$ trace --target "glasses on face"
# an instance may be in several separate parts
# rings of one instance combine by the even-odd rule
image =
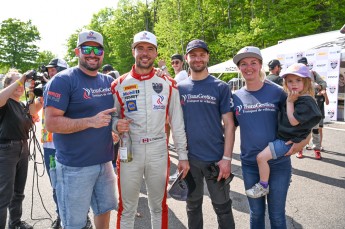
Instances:
[[[175,61],[171,61],[171,65],[177,65],[181,62],[177,60]]]
[[[83,55],[87,55],[91,54],[91,51],[93,51],[96,56],[101,56],[103,53],[103,49],[102,47],[88,46],[81,46],[80,49]]]

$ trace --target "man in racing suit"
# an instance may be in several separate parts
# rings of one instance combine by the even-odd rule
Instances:
[[[168,228],[168,208],[166,202],[167,192],[166,192],[169,176],[169,165],[170,161],[168,151],[165,127],[165,121],[167,116],[169,116],[169,121],[173,131],[174,142],[179,158],[178,169],[184,173],[183,178],[187,174],[189,167],[186,138],[184,127],[183,115],[176,83],[173,79],[165,75],[158,76],[156,70],[153,66],[154,61],[157,56],[157,43],[155,35],[146,31],[142,31],[134,36],[134,41],[132,45],[132,53],[135,59],[135,63],[130,72],[123,75],[114,81],[111,88],[114,96],[116,110],[113,120],[113,130],[122,137],[124,132],[128,132],[132,145],[125,148],[125,152],[129,149],[133,155],[132,161],[126,162],[121,161],[123,152],[120,144],[120,150],[117,163],[119,195],[119,206],[117,220],[117,228],[134,228],[134,220],[137,209],[140,190],[143,177],[144,177],[147,189],[149,206],[151,215],[151,221],[152,227],[157,229]]]

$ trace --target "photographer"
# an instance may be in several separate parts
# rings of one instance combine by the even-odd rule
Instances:
[[[27,107],[20,99],[24,92],[24,85],[27,78],[25,74],[21,74],[15,69],[10,69],[3,79],[4,88],[0,92],[0,228],[5,228],[7,216],[7,207],[9,211],[9,221],[8,223],[9,229],[15,228],[28,229],[32,229],[32,226],[21,220],[22,212],[22,204],[24,197],[24,191],[27,177],[29,152],[27,140],[29,139],[29,133],[33,124],[31,115],[38,113],[28,113]]]
[[[36,80],[34,85],[31,86],[31,95],[38,97],[34,101],[34,105],[30,107],[30,111],[35,111],[37,112],[41,110],[43,106],[43,88],[46,83],[59,72],[68,68],[67,62],[62,59],[55,58],[51,60],[47,66],[43,67],[48,73],[48,75],[43,74],[42,80]],[[47,172],[50,178],[50,158],[55,160],[55,155],[56,151],[53,139],[52,133],[48,132],[45,127],[44,116],[44,110],[42,110],[42,120],[41,141],[43,144],[44,155],[44,159]],[[61,221],[59,215],[58,205],[57,200],[55,189],[53,187],[53,197],[56,207],[57,219],[51,224],[51,229],[61,229]]]

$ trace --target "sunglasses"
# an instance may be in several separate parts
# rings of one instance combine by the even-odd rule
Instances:
[[[103,49],[102,47],[88,46],[81,46],[80,49],[83,55],[87,55],[91,54],[91,51],[93,51],[96,56],[100,56],[102,55],[104,50]]]
[[[178,61],[171,61],[171,65],[177,65],[181,62],[177,60]]]

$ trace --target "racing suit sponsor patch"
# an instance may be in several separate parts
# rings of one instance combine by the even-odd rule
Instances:
[[[165,111],[167,103],[167,98],[165,96],[161,95],[152,95],[152,110],[155,111],[163,111],[161,110]]]
[[[137,111],[137,109],[136,100],[128,100],[130,101],[126,101],[126,104],[128,112]]]
[[[152,83],[153,90],[157,93],[158,93],[158,94],[162,92],[163,88],[163,84],[161,83]]]
[[[128,85],[123,87],[124,91],[133,90],[137,90],[138,89],[138,85],[136,84],[132,84],[134,85]]]

